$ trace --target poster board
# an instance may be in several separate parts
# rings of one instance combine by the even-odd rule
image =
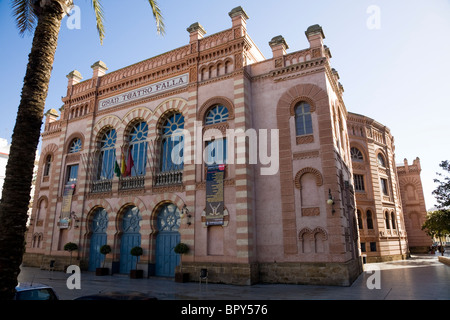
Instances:
[[[212,165],[207,167],[206,184],[206,226],[223,225],[224,223],[224,187],[225,165],[220,164],[218,165]]]
[[[64,185],[64,191],[62,201],[61,213],[59,223],[59,228],[62,229],[67,229],[69,226],[71,211],[72,199],[75,188],[75,184]]]

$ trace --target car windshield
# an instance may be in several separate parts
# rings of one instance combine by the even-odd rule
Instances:
[[[16,300],[57,300],[57,299],[54,293],[51,289],[47,288],[42,288],[40,289],[34,289],[30,290],[20,291],[16,293]]]

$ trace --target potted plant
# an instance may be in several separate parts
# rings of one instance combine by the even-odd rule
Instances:
[[[63,249],[70,252],[70,260],[69,265],[72,265],[72,253],[73,251],[78,250],[78,245],[72,242],[69,242],[65,244]],[[64,273],[67,269],[68,265],[67,264],[64,268]]]
[[[178,282],[188,282],[189,280],[189,273],[183,273],[182,270],[182,256],[180,259],[180,271],[175,273],[175,281]],[[177,244],[174,249],[174,252],[181,255],[185,254],[189,252],[189,248],[187,244],[181,242]]]
[[[136,269],[130,270],[130,278],[143,278],[143,270],[138,270],[138,265],[139,255],[140,257],[143,253],[143,249],[141,247],[137,246],[135,247],[133,247],[130,252],[132,256],[135,256],[136,258]]]
[[[109,273],[109,268],[106,268],[105,265],[106,259],[106,255],[110,253],[111,252],[111,248],[109,245],[105,244],[106,245],[101,246],[99,252],[104,255],[104,258],[102,267],[100,267],[96,268],[96,274],[97,276],[101,276],[108,275]]]

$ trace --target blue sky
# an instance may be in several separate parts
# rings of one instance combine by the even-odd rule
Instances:
[[[446,0],[370,0],[324,0],[318,1],[284,0],[273,1],[257,0],[230,0],[226,1],[204,0],[158,0],[166,23],[166,33],[164,37],[157,35],[154,21],[147,0],[128,1],[104,0],[106,36],[102,47],[95,28],[95,20],[89,0],[79,0],[74,2],[80,7],[80,29],[70,29],[67,25],[68,18],[63,19],[45,111],[51,108],[59,109],[62,105],[61,97],[65,96],[67,83],[66,75],[76,68],[86,80],[91,77],[92,71],[90,67],[95,61],[102,60],[113,71],[187,44],[189,37],[186,27],[198,21],[210,35],[230,27],[231,23],[228,13],[234,7],[241,5],[250,17],[247,23],[247,31],[266,58],[272,57],[268,43],[273,36],[282,35],[289,45],[288,53],[309,47],[304,32],[310,25],[319,24],[323,27],[326,38],[325,43],[331,50],[333,67],[338,71],[345,90],[344,99],[348,111],[366,115],[389,127],[395,138],[396,163],[402,163],[405,157],[410,163],[417,157],[421,158],[422,178],[427,209],[435,204],[431,191],[437,186],[433,182],[441,160],[450,159],[450,142],[449,135],[450,105],[449,101],[450,81],[450,1]],[[0,68],[2,75],[0,90],[1,104],[0,137],[7,138],[10,143],[32,40],[32,35],[20,36],[15,25],[9,1],[0,0]],[[378,8],[378,24],[373,25],[376,12],[369,9]]]

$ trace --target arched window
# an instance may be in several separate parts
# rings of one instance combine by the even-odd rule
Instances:
[[[43,235],[41,232],[38,236],[37,241],[37,247],[40,248],[41,248],[41,243],[43,236]]]
[[[385,212],[385,221],[386,229],[390,229],[390,224],[389,219],[390,221],[389,214],[388,212]]]
[[[320,192],[319,187],[317,183],[317,178],[315,174],[311,172],[308,172],[303,174],[300,178],[300,186],[301,184],[300,192],[302,212],[307,208],[318,208],[320,205],[320,200],[319,196]]]
[[[206,113],[205,120],[205,125],[207,125],[219,123],[227,121],[229,117],[229,113],[227,108],[224,106],[219,104],[214,106]]]
[[[230,62],[228,61],[226,61],[225,64],[225,74],[228,74],[229,70],[230,72],[229,65],[230,67]]]
[[[216,68],[216,76],[219,76],[220,74],[220,70],[222,66],[220,63],[219,63]]]
[[[46,217],[46,209],[47,205],[46,204],[46,200],[43,199],[39,201],[38,209],[36,215],[36,221],[42,220],[40,219]]]
[[[311,113],[310,110],[310,106],[308,103],[304,102],[299,102],[295,107],[295,113],[296,135],[298,136],[305,135],[313,133]]]
[[[377,157],[378,163],[378,165],[382,167],[386,167],[385,162],[385,160],[382,154],[380,152]]]
[[[161,153],[161,164],[160,168],[161,172],[174,171],[179,171],[183,169],[183,153],[184,139],[181,133],[184,128],[184,116],[179,113],[174,113],[167,118],[164,123],[162,128]]]
[[[50,171],[51,167],[52,158],[51,155],[47,155],[45,162],[44,168],[44,172],[43,175],[45,176],[49,176]]]
[[[117,137],[116,130],[114,129],[110,129],[105,132],[102,136],[100,140],[100,152],[98,164],[98,174],[97,178],[100,180],[109,180],[113,178],[115,162],[116,160],[116,154],[115,145]]]
[[[408,200],[415,200],[417,199],[415,187],[413,185],[409,184],[406,187],[406,191]]]
[[[392,229],[396,229],[395,213],[393,212],[391,212],[391,221]]]
[[[205,142],[205,151],[207,156],[206,162],[208,165],[217,164],[225,164],[227,157],[227,142],[226,138],[221,138]],[[229,113],[228,108],[222,105],[218,104],[210,108],[205,117],[205,125],[209,125],[221,123],[227,121],[229,117]]]
[[[73,139],[69,147],[68,153],[76,153],[80,151],[81,151],[82,146],[82,142],[80,138],[77,138]]]
[[[360,150],[355,147],[351,147],[350,151],[351,155],[351,157],[352,161],[361,162],[365,161],[364,160],[363,155]]]
[[[389,196],[388,180],[385,178],[380,178],[381,188],[384,196]]]
[[[357,213],[357,221],[359,229],[363,229],[363,227],[362,214],[360,210],[358,208]]]
[[[369,229],[373,229],[373,223],[372,212],[369,210],[367,210],[366,215],[367,228]]]
[[[131,128],[129,139],[129,148],[131,148],[131,154],[133,161],[134,165],[131,170],[131,176],[140,176],[145,175],[146,164],[147,156],[147,146],[148,124],[145,122],[139,122]]]
[[[34,248],[36,247],[38,235],[36,234],[34,234],[33,237],[32,243],[32,247]]]

